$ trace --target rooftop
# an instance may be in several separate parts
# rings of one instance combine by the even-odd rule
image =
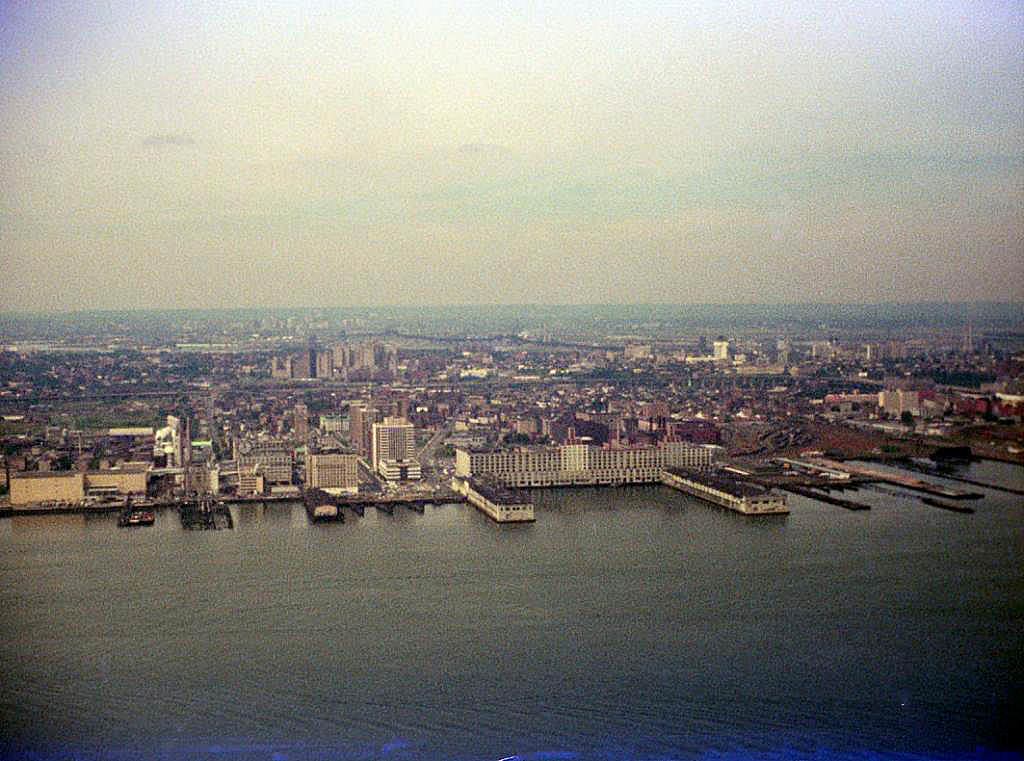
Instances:
[[[716,471],[695,470],[684,468],[666,468],[665,472],[699,483],[726,493],[738,498],[758,498],[768,496],[769,490],[752,483],[725,476]]]

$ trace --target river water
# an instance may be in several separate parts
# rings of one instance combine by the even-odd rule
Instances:
[[[973,515],[949,513],[908,498],[865,489],[847,497],[872,504],[872,511],[854,512],[790,495],[791,515],[745,518],[659,486],[534,491],[538,519],[532,525],[498,526],[466,504],[349,518],[344,524],[310,525],[299,505],[233,506],[234,531],[186,532],[172,511],[161,512],[152,528],[117,529],[115,515],[22,517],[0,520],[0,757],[27,759],[387,759],[392,761],[543,759],[1015,758],[1024,738],[1018,723],[1024,701],[1024,497],[986,490]],[[978,462],[962,472],[973,478],[1024,488],[1021,468]]]

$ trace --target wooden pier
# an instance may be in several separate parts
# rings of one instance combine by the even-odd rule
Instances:
[[[1003,492],[1016,495],[1024,495],[1024,490],[1013,488],[972,479],[941,471],[937,469],[919,465],[912,463],[905,463],[900,466],[923,474],[967,484]]]
[[[222,503],[214,501],[210,498],[199,498],[201,499],[181,502],[178,507],[179,515],[183,528],[191,530],[207,530],[234,529],[233,520],[228,507]]]
[[[332,495],[316,488],[303,492],[303,500],[308,509],[311,502],[323,505],[335,505],[339,511],[349,509],[359,516],[364,516],[366,508],[373,508],[392,516],[396,507],[404,507],[422,515],[427,505],[435,505],[466,502],[466,496],[448,492],[439,492],[434,494],[421,496],[415,495],[404,496]]]
[[[938,485],[920,479],[890,473],[845,462],[841,463],[823,459],[817,459],[810,461],[816,464],[842,470],[865,479],[888,483],[935,497],[942,497],[950,499],[976,499],[984,496],[979,493],[961,491]]]
[[[807,487],[793,484],[777,484],[777,487],[792,493],[829,504],[839,506],[852,511],[871,510],[869,505],[852,501],[844,498],[835,497],[825,492],[817,491]]]

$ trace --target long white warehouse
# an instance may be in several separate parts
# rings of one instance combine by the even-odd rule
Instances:
[[[456,449],[456,475],[464,478],[489,475],[512,487],[535,487],[610,484],[656,483],[661,480],[661,471],[668,467],[700,468],[710,466],[717,458],[721,448],[707,445],[695,445],[685,442],[663,442],[657,446],[607,448],[584,444],[575,444],[552,447],[536,446],[501,449],[490,451]]]

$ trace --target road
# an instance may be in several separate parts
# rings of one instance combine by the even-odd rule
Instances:
[[[417,459],[420,463],[425,478],[436,476],[434,464],[436,451],[451,430],[452,424],[447,422],[431,437],[421,449],[417,455]]]

